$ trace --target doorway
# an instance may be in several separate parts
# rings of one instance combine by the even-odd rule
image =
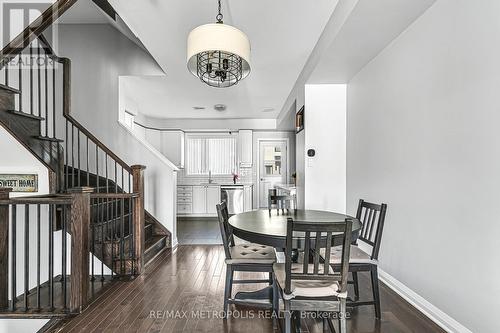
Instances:
[[[268,195],[269,189],[274,187],[277,184],[286,184],[288,179],[288,139],[278,139],[276,140],[263,140],[259,141],[258,168],[258,198],[259,208],[267,208],[268,204]]]

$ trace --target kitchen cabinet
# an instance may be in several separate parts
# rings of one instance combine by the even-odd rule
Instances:
[[[206,186],[193,186],[193,206],[192,213],[195,214],[205,214],[207,209],[206,200]]]
[[[251,168],[253,161],[253,134],[252,130],[240,130],[238,137],[238,144],[239,164],[240,168]]]
[[[215,216],[217,215],[216,206],[220,201],[220,186],[216,185],[179,185],[177,192],[177,209],[179,215]]]
[[[175,130],[171,131],[161,131],[161,146],[160,150],[162,154],[166,156],[171,162],[179,168],[184,168],[185,137],[184,132],[179,130]]]
[[[218,186],[210,186],[210,185],[206,187],[206,210],[207,214],[215,215],[217,214],[216,205],[220,203],[220,187]]]
[[[192,186],[178,186],[177,189],[177,214],[180,215],[184,215],[191,214],[192,212],[192,197],[193,191]]]
[[[245,212],[253,210],[253,187],[250,185],[246,186],[244,186],[244,210]]]

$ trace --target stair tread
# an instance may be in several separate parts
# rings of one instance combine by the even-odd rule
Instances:
[[[154,248],[155,245],[167,238],[167,236],[161,235],[154,235],[153,237],[145,242],[145,253],[149,252],[150,250]]]
[[[54,142],[63,142],[65,141],[60,139],[44,136],[35,136],[33,137],[39,140]]]
[[[7,110],[9,113],[25,117],[32,119],[39,120],[41,121],[46,119],[43,117],[38,116],[31,114],[30,114],[15,110]]]
[[[19,94],[20,92],[21,91],[15,88],[12,88],[12,87],[4,85],[5,84],[0,84],[0,89],[8,91],[14,93]]]

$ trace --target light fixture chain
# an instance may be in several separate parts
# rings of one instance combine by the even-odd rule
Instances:
[[[217,23],[223,23],[223,16],[221,12],[221,0],[218,0],[218,13],[216,17],[217,21]]]

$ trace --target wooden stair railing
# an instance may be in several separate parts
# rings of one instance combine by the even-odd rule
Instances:
[[[60,230],[61,237],[70,234],[81,251],[85,245],[76,242],[85,235],[84,230],[67,227],[68,221],[78,219],[67,213],[78,211],[68,207],[73,204],[84,212],[85,224],[87,213],[89,218],[91,244],[87,252],[92,253],[91,283],[105,283],[113,277],[132,276],[141,273],[145,264],[169,245],[170,232],[144,210],[144,166],[129,166],[74,118],[70,115],[71,99],[71,63],[69,59],[58,57],[42,33],[49,26],[77,0],[58,0],[0,52],[0,124],[8,131],[50,170],[51,196],[36,197],[20,199],[8,199],[4,192],[0,205],[0,225],[13,212],[17,213],[19,205],[33,209],[41,205],[47,205],[48,219],[50,226],[48,233],[49,240]],[[28,312],[57,314],[78,311],[76,304],[84,305],[86,282],[71,284],[71,288],[79,287],[79,299],[67,303],[68,277],[62,271],[58,276],[46,273],[51,277],[45,282],[39,280],[35,289],[24,290],[24,302],[32,303],[29,298],[36,294],[38,307],[21,306],[18,299],[11,299],[10,314],[18,314],[21,307]],[[86,270],[85,261],[74,259],[70,268],[76,272],[74,278]],[[39,230],[30,227],[33,216],[25,211],[25,237],[32,237],[27,231]],[[40,297],[48,289],[49,305],[44,310],[40,309]],[[64,303],[54,304],[54,291],[64,294]],[[22,62],[23,57],[36,58],[38,64]],[[77,202],[68,201],[71,196],[85,196]],[[6,248],[0,229],[0,248]],[[2,278],[0,272],[0,299],[2,296]],[[88,188],[93,188],[94,193],[88,194]],[[61,284],[57,291],[55,280]],[[18,66],[12,65],[17,60]]]
[[[95,291],[108,284],[117,270],[120,276],[135,275],[140,268],[142,258],[135,249],[143,236],[140,219],[134,215],[141,213],[134,208],[141,205],[140,193],[105,194],[93,193],[93,188],[83,187],[72,189],[66,194],[13,198],[9,198],[10,189],[0,188],[0,265],[0,317],[17,315],[21,316],[42,317],[80,312],[96,294]],[[111,230],[103,230],[103,225],[91,218],[93,212],[97,207],[94,203],[100,200],[119,200],[122,220],[127,216],[127,223],[111,224]],[[109,267],[102,263],[98,265],[92,249],[103,246],[110,234],[116,243],[110,248],[118,253],[112,257],[113,261]],[[62,209],[62,230],[58,233],[54,232],[56,220],[55,212],[58,208]],[[123,211],[126,200],[130,202],[128,216]],[[125,237],[125,224],[130,230]],[[66,235],[71,233],[71,239]],[[59,252],[54,248],[61,248]]]

